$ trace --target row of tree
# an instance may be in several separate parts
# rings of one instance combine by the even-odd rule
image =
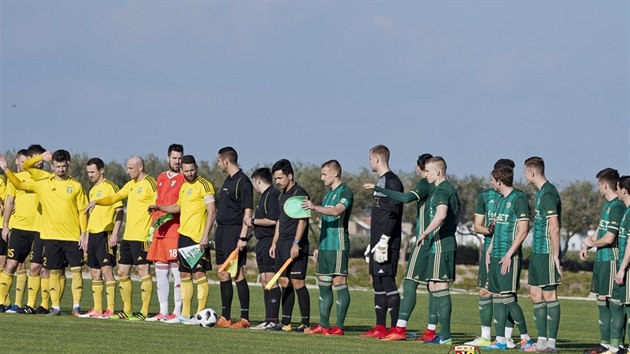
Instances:
[[[603,201],[592,182],[588,181],[575,181],[557,186],[561,194],[562,202],[562,239],[564,253],[568,248],[568,241],[574,234],[583,234],[595,228],[598,222]],[[470,235],[474,235],[472,228],[477,197],[481,191],[490,187],[489,178],[469,175],[463,177],[449,176],[449,180],[457,187],[462,209],[459,214],[460,224]],[[375,182],[377,176],[365,167],[357,171],[344,171],[343,180],[353,189],[355,198],[353,216],[369,215],[372,197],[370,192],[362,188],[363,183]],[[320,169],[318,165],[297,162],[293,164],[296,172],[295,180],[307,190],[314,201],[320,203],[327,190],[320,180]],[[74,154],[70,167],[70,175],[82,183],[87,191],[91,186],[85,167],[89,157],[86,153]],[[207,178],[218,188],[222,185],[225,176],[214,163],[200,161],[198,173]],[[121,186],[128,181],[125,163],[113,161],[106,164],[106,177]],[[145,156],[145,170],[149,175],[156,176],[168,168],[166,160],[153,154]],[[415,172],[403,171],[396,171],[407,191],[414,187],[419,177]],[[415,204],[405,206],[403,220],[414,224],[416,209]],[[533,203],[535,187],[518,182],[514,186],[530,194],[530,203]],[[15,151],[9,151],[4,154],[14,169]],[[312,227],[317,228],[318,220],[314,220]],[[261,166],[256,166],[248,171],[244,171],[248,173]],[[311,234],[319,234],[316,229]]]

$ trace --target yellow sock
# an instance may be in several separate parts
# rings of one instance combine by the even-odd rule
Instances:
[[[60,279],[60,270],[50,270],[49,287],[50,302],[52,307],[60,307],[61,286]]]
[[[60,285],[59,292],[60,294],[59,298],[62,299],[65,291],[66,285],[66,281],[65,270],[62,269],[60,273]]]
[[[23,302],[24,294],[26,286],[27,278],[26,274],[26,270],[20,270],[16,272],[16,280],[15,299],[14,303],[19,307],[23,307]]]
[[[129,276],[121,276],[119,286],[121,294],[121,298],[123,303],[123,311],[129,315],[131,315],[132,287],[131,280]]]
[[[103,281],[101,280],[93,280],[92,283],[93,305],[93,311],[97,313],[103,312],[102,311],[102,303],[103,285]]]
[[[9,275],[3,270],[0,274],[0,302],[1,300],[3,305],[9,305],[11,304],[7,301],[8,297],[9,291],[13,282],[13,275]]]
[[[71,267],[72,279],[72,289],[73,307],[80,305],[83,289],[83,280],[81,271],[82,267]]]
[[[27,283],[28,287],[27,302],[27,306],[28,306],[34,309],[38,293],[40,288],[41,282],[41,277],[38,275],[34,276],[29,276],[28,279]]]
[[[42,276],[41,281],[41,306],[46,309],[49,309],[50,305],[50,294],[49,290],[50,284],[50,278],[43,278]]]
[[[180,290],[182,301],[182,305],[181,316],[185,318],[190,318],[190,313],[191,305],[193,294],[193,286],[191,276],[186,278],[181,278],[181,285]]]
[[[208,284],[207,279],[204,275],[202,278],[197,279],[197,298],[198,302],[197,311],[196,313],[198,313],[205,308],[206,305],[209,292],[209,288]]]
[[[141,294],[142,306],[141,313],[146,317],[148,314],[150,302],[152,296],[153,284],[151,275],[147,275],[141,278]]]
[[[116,282],[117,281],[109,281],[107,282],[106,283],[106,290],[107,306],[107,310],[113,312],[115,308]]]

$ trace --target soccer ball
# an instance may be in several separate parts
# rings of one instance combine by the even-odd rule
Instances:
[[[213,327],[216,323],[218,318],[218,314],[212,309],[211,308],[207,308],[202,310],[196,315],[196,316],[199,326],[204,327]]]

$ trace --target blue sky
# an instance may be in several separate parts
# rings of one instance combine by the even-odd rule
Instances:
[[[546,158],[549,177],[556,180],[594,179],[595,173],[608,165],[630,175],[629,76],[629,6],[627,1],[445,1],[387,2],[365,1],[234,2],[184,1],[79,2],[1,1],[1,95],[0,152],[38,142],[50,149],[64,148],[122,162],[132,154],[163,153],[170,142],[179,142],[199,159],[211,160],[222,145],[236,146],[244,169],[285,158],[318,164],[335,157],[350,171],[368,165],[368,148],[381,142],[392,149],[391,169],[412,171],[418,153],[429,152],[446,157],[451,174],[487,175],[497,157],[511,157],[519,164],[533,154]]]

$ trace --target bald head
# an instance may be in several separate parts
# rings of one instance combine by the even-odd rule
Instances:
[[[127,162],[127,172],[128,176],[132,179],[137,179],[142,175],[144,174],[144,162],[143,158],[137,155],[133,155]]]

